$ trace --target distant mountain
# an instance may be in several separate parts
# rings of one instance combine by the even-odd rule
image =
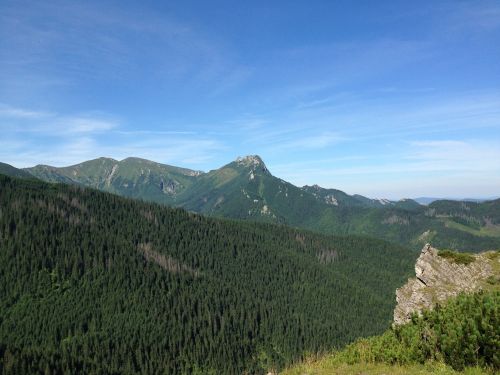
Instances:
[[[327,204],[335,206],[352,207],[386,208],[390,207],[394,207],[408,209],[410,210],[419,209],[421,205],[414,200],[408,198],[397,201],[393,201],[386,199],[373,199],[357,194],[351,196],[337,189],[326,189],[316,185],[311,186],[305,185],[302,189],[314,195],[318,199]]]
[[[420,211],[422,207],[422,205],[412,199],[406,198],[395,202],[393,202],[394,207],[395,207],[411,211]]]
[[[42,165],[38,165],[32,168],[27,168],[26,171],[45,181],[52,182],[75,183],[133,198],[139,198],[160,203],[173,204],[177,195],[191,185],[201,172],[162,164],[139,158],[129,158],[119,161],[109,158],[99,158],[68,167],[59,168]]]
[[[329,205],[336,206],[350,206],[367,207],[384,206],[378,200],[374,200],[360,195],[355,195],[351,196],[347,194],[342,191],[335,189],[326,189],[321,187],[317,185],[310,186],[306,185],[301,189],[311,194],[321,201]]]
[[[423,197],[415,198],[414,200],[419,203],[423,205],[427,205],[435,201],[442,200],[451,200],[456,201],[473,202],[480,203],[488,201],[495,200],[500,198],[499,196],[494,196],[496,197],[480,198],[443,198]]]
[[[129,158],[119,161],[108,158],[101,158],[62,168],[40,165],[24,170],[45,181],[60,182],[88,186],[120,195],[179,207],[212,216],[278,223],[317,231],[328,234],[361,234],[385,239],[418,249],[431,240],[435,246],[460,250],[477,251],[500,247],[500,221],[497,201],[479,203],[450,201],[437,201],[425,206],[412,199],[393,201],[385,199],[373,199],[359,195],[349,195],[339,190],[322,188],[318,185],[298,187],[272,175],[262,159],[257,154],[239,158],[224,166],[206,173],[158,163],[138,158]]]
[[[300,223],[304,217],[314,217],[328,205],[319,201],[312,195],[295,186],[272,175],[260,157],[256,156],[247,156],[236,160],[220,168],[199,176],[197,182],[179,196],[179,204],[186,209],[207,214],[242,219],[256,219],[263,221],[283,223],[295,225]]]
[[[425,205],[427,205],[433,202],[434,201],[439,200],[439,198],[425,197],[420,197],[413,199],[416,201],[420,204]]]
[[[8,164],[0,162],[0,174],[3,174],[9,176],[23,178],[31,178],[35,177],[30,174],[30,173],[25,171],[21,169],[16,168]]]
[[[24,170],[40,179],[51,182],[75,183],[126,196],[162,203],[179,205],[194,211],[215,214],[227,211],[224,207],[238,205],[239,209],[244,208],[242,215],[231,210],[230,216],[245,217],[259,215],[268,215],[279,221],[278,215],[272,213],[267,201],[273,201],[276,205],[299,197],[311,204],[313,198],[322,204],[346,207],[372,207],[397,206],[397,202],[392,202],[385,199],[372,199],[358,195],[351,196],[339,190],[322,188],[316,185],[299,188],[272,175],[260,157],[255,155],[240,158],[220,168],[207,173],[176,167],[138,158],[129,158],[119,161],[109,158],[99,158],[68,167],[59,168],[45,165],[38,165]],[[290,216],[285,207],[281,209],[285,211],[283,216]],[[282,193],[281,200],[278,196]]]

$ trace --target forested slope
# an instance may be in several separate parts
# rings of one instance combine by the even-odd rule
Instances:
[[[155,204],[140,202],[82,187],[11,178],[0,175],[0,368],[5,373],[218,373],[258,373],[288,364],[305,354],[343,345],[356,338],[381,332],[389,326],[394,306],[394,291],[410,276],[417,254],[387,242],[359,237],[330,237],[273,225],[212,219]]]
[[[480,203],[469,202],[437,201],[423,207],[409,198],[395,202],[384,199],[372,199],[358,195],[350,195],[335,189],[325,189],[318,186],[307,186],[300,188],[272,175],[260,157],[254,155],[238,159],[220,168],[204,173],[136,158],[128,158],[121,161],[107,158],[101,158],[62,168],[41,165],[17,171],[30,174],[45,181],[69,183],[96,188],[124,196],[180,207],[210,216],[284,224],[328,234],[361,234],[383,239],[417,250],[431,241],[435,246],[463,251],[482,251],[500,247],[500,200]]]

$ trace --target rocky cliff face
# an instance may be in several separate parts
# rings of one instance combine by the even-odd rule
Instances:
[[[438,303],[443,302],[449,298],[457,295],[462,292],[473,292],[485,288],[498,287],[500,270],[500,257],[498,252],[487,252],[475,255],[470,255],[469,264],[462,264],[452,258],[439,255],[438,250],[427,244],[423,248],[415,266],[416,277],[408,280],[406,284],[396,291],[396,297],[397,305],[394,312],[394,324],[403,324],[409,321],[412,313],[432,308]]]

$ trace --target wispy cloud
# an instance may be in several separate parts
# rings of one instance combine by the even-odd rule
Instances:
[[[0,126],[3,130],[15,133],[31,133],[35,135],[58,136],[62,136],[78,134],[94,134],[110,130],[118,126],[118,121],[105,114],[99,113],[65,115],[54,112],[38,111],[24,108],[20,108],[6,105],[0,106]]]
[[[500,28],[500,5],[498,1],[486,0],[479,0],[481,1],[467,2],[452,2],[452,6],[447,10],[448,14],[447,22],[444,25],[454,32],[460,31],[464,31],[468,32],[472,31],[481,32],[488,32]]]
[[[197,132],[191,131],[165,131],[157,130],[159,131],[153,130],[115,130],[114,133],[121,135],[175,135],[193,135],[197,134]]]
[[[496,140],[484,141],[486,140],[459,140],[430,140],[426,141],[415,141],[410,144],[411,148],[405,158],[411,161],[419,161],[424,162],[431,168],[442,170],[459,170],[464,171],[469,170],[476,171],[481,170],[500,173],[500,165],[497,160],[500,160],[500,141]]]
[[[321,126],[323,130],[340,129],[345,137],[358,140],[364,139],[419,138],[440,133],[446,135],[457,131],[493,128],[500,129],[500,92],[472,92],[458,93],[454,95],[444,95],[438,92],[431,91],[416,97],[411,94],[394,94],[379,95],[375,98],[371,95],[356,94],[340,96],[333,102],[314,108],[302,108],[294,112],[294,122],[299,122],[317,128]]]
[[[480,194],[491,194],[491,184],[495,184],[500,190],[500,141],[493,140],[489,141],[470,139],[472,140],[421,140],[403,144],[399,150],[392,155],[386,155],[384,159],[371,163],[368,157],[356,159],[331,159],[328,163],[312,161],[306,164],[286,163],[272,167],[274,171],[278,171],[283,177],[300,185],[315,183],[325,186],[344,189],[351,193],[360,193],[372,196],[386,196],[393,198],[433,194],[453,194],[459,196],[467,193],[474,197]],[[369,185],[360,181],[370,181]],[[413,185],[408,181],[413,181]]]
[[[164,163],[187,167],[191,166],[198,169],[218,156],[220,152],[223,152],[226,146],[217,140],[204,138],[179,138],[165,137],[160,139],[156,137],[143,139],[139,141],[132,139],[120,139],[119,144],[113,145],[106,144],[102,138],[85,136],[74,139],[59,139],[59,141],[51,141],[50,147],[35,141],[23,142],[11,137],[7,139],[4,148],[1,143],[0,160],[18,167],[27,167],[42,163],[57,166],[65,166],[104,156],[110,157],[119,160],[132,156],[140,157]]]
[[[373,165],[366,165],[366,158],[358,158],[361,162],[348,167],[339,167],[338,164],[330,168],[320,167],[306,170],[302,169],[297,170],[295,164],[291,163],[291,169],[287,172],[293,172],[297,175],[307,175],[312,174],[318,176],[360,175],[373,174],[381,175],[420,172],[428,173],[437,172],[452,172],[456,171],[467,172],[488,171],[500,174],[500,142],[496,141],[487,142],[481,141],[466,141],[445,140],[441,141],[416,141],[402,146],[398,154],[391,155],[393,160]],[[356,159],[340,159],[336,160],[342,163],[346,160],[356,161]],[[281,167],[285,172],[286,164]]]
[[[111,121],[93,118],[85,117],[71,117],[67,118],[62,118],[60,121],[60,126],[64,126],[68,133],[92,133],[103,132],[115,128],[117,124]]]
[[[124,79],[131,82],[151,81],[160,88],[169,87],[173,82],[205,91],[207,96],[212,96],[231,89],[246,81],[251,74],[251,70],[232,59],[224,46],[215,39],[199,31],[196,26],[179,21],[172,15],[163,14],[160,18],[155,12],[142,8],[115,6],[98,2],[89,6],[84,2],[51,1],[24,4],[8,2],[0,6],[0,36],[2,43],[0,50],[0,78],[3,82],[0,94],[17,96],[49,93],[54,84],[58,85],[62,82],[71,87],[105,80],[109,84],[115,84]]]
[[[266,65],[262,67],[273,80],[262,94],[264,98],[275,106],[285,103],[301,108],[315,107],[333,102],[349,86],[367,82],[377,77],[385,77],[389,80],[393,71],[405,66],[416,64],[427,60],[436,54],[434,43],[427,40],[413,39],[403,39],[395,37],[373,38],[365,40],[346,40],[327,43],[319,43],[284,49],[278,49],[269,56],[270,62],[266,60]]]
[[[245,115],[240,118],[232,120],[226,122],[233,128],[248,131],[258,131],[264,129],[268,126],[270,122],[268,119],[258,116]]]
[[[37,116],[38,112],[9,106],[9,113],[0,114],[0,127],[3,135],[0,141],[0,160],[22,168],[40,163],[58,166],[63,166],[102,156],[107,156],[119,159],[134,156],[177,165],[194,166],[199,168],[217,157],[227,147],[215,137],[201,136],[192,131],[160,130],[153,131],[128,129],[112,116],[98,112],[86,114],[76,114],[72,115],[52,113],[48,116]]]
[[[345,140],[345,138],[336,133],[324,132],[317,135],[301,136],[289,141],[275,145],[274,148],[283,149],[321,149],[332,145]]]
[[[53,114],[49,112],[30,110],[22,108],[18,108],[9,106],[5,104],[0,104],[0,118],[10,118],[33,119],[40,119],[52,116]]]
[[[156,4],[114,4],[95,1],[32,1],[0,1],[0,160],[22,167],[39,163],[65,165],[100,156],[123,157],[134,156],[203,169],[217,167],[239,154],[261,154],[273,172],[296,183],[317,183],[332,187],[385,187],[389,192],[408,183],[404,178],[424,179],[432,175],[436,185],[445,186],[447,181],[484,180],[498,173],[496,147],[500,132],[500,95],[494,42],[498,39],[500,6],[495,0],[427,2],[418,6],[385,2],[373,6],[347,5],[298,5],[284,15],[279,6],[268,5],[265,12],[248,12],[244,19],[230,20],[233,10],[241,10],[239,4],[205,12],[202,5],[193,8],[180,2],[167,7]],[[318,22],[309,22],[314,12]]]

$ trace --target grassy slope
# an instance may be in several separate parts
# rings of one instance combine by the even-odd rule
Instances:
[[[162,164],[139,158],[129,158],[119,161],[109,158],[99,158],[71,166],[60,168],[39,165],[26,170],[44,181],[53,182],[74,183],[90,187],[128,197],[171,205],[175,204],[176,196],[192,184],[195,179],[196,172],[191,170]]]
[[[456,375],[460,374],[469,375],[489,375],[494,373],[481,368],[468,368],[463,371],[455,371],[450,367],[440,363],[433,363],[409,365],[395,365],[368,363],[351,364],[338,363],[333,356],[327,356],[318,360],[311,360],[282,372],[282,375],[361,375],[359,374],[368,375],[430,375],[434,374],[443,375]]]
[[[475,236],[486,237],[500,237],[500,226],[482,226],[478,229],[459,223],[447,218],[443,218],[443,221],[446,227],[450,228],[469,233]]]

